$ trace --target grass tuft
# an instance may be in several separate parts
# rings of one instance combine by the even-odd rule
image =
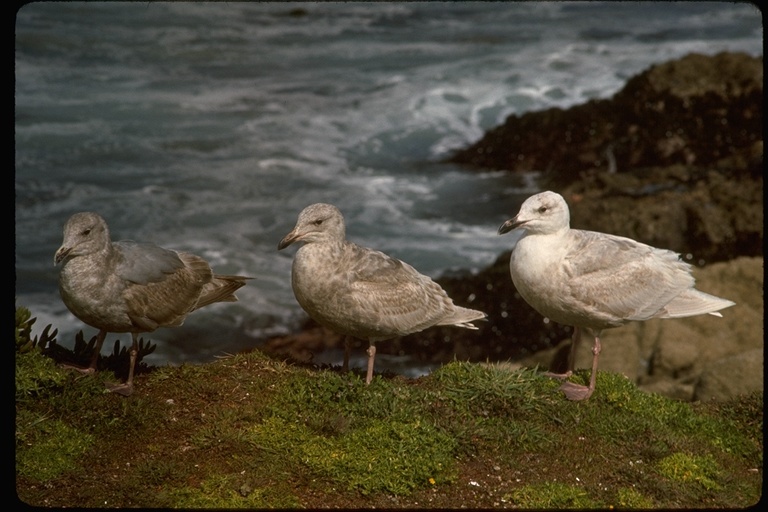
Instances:
[[[547,482],[547,483],[527,485],[505,496],[505,501],[509,501],[513,506],[521,508],[546,509],[569,509],[604,508],[603,504],[591,497],[585,489],[581,487],[555,482]]]
[[[714,459],[711,455],[698,456],[677,452],[662,459],[658,464],[658,470],[661,475],[677,482],[686,483],[694,482],[700,485],[707,490],[720,490],[722,486],[717,483],[717,479],[721,471]]]

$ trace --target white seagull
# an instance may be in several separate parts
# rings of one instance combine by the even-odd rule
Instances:
[[[642,321],[654,318],[678,318],[706,314],[722,316],[718,311],[736,303],[696,290],[690,265],[682,261],[677,253],[647,245],[628,238],[598,232],[571,229],[569,209],[562,195],[547,191],[529,197],[522,205],[518,214],[501,225],[498,231],[500,235],[516,229],[525,231],[513,249],[510,259],[511,278],[520,295],[541,315],[561,324],[574,326],[569,372],[556,376],[566,378],[572,373],[574,350],[580,336],[580,329],[587,329],[594,337],[592,372],[588,387],[566,381],[561,388],[569,400],[589,399],[595,388],[598,359],[601,349],[600,336],[603,329],[616,327],[632,321]]]

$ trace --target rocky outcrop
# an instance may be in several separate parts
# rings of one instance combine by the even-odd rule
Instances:
[[[628,81],[627,85],[611,99],[591,101],[567,110],[555,109],[514,116],[469,147],[450,158],[469,169],[488,168],[541,173],[540,188],[559,191],[570,204],[572,227],[613,233],[681,253],[693,265],[700,289],[738,302],[719,318],[709,316],[632,324],[607,331],[599,369],[624,373],[645,389],[682,399],[724,398],[743,391],[762,388],[762,357],[757,364],[754,357],[763,347],[763,297],[762,59],[738,53],[724,53],[713,56],[692,55],[653,67]],[[377,344],[378,353],[405,354],[422,362],[475,361],[513,361],[517,364],[539,364],[556,370],[561,364],[572,328],[546,321],[518,295],[509,276],[507,251],[489,267],[474,275],[452,275],[437,279],[458,304],[487,312],[490,318],[475,331],[444,327]],[[297,334],[267,340],[265,349],[279,356],[308,361],[315,352],[340,343],[340,337],[324,330],[309,320]],[[583,339],[576,366],[589,367],[591,341]]]
[[[713,56],[691,54],[683,58],[654,66],[629,80],[624,88],[609,99],[593,100],[566,110],[558,108],[509,116],[504,124],[491,130],[477,142],[454,154],[449,161],[479,168],[515,171],[541,171],[562,185],[578,180],[584,172],[599,170],[621,172],[631,169],[654,166],[689,165],[708,166],[729,158],[738,158],[739,153],[762,142],[763,59],[740,53],[721,53]]]

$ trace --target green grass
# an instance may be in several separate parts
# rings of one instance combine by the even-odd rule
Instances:
[[[451,480],[455,471],[454,440],[436,427],[432,417],[421,406],[425,393],[413,386],[399,385],[377,378],[367,387],[360,378],[329,372],[301,373],[279,388],[266,408],[267,414],[263,421],[249,429],[248,434],[255,447],[271,457],[310,472],[314,476],[332,481],[345,488],[367,494],[381,491],[396,494],[406,494],[418,487]]]
[[[115,379],[108,370],[85,376],[56,366],[39,342],[26,339],[25,328],[33,318],[17,315],[16,397],[16,477],[18,497],[31,505],[48,507],[227,508],[491,507],[552,508],[702,508],[744,508],[759,502],[762,490],[762,392],[723,403],[690,404],[643,392],[621,375],[599,372],[596,393],[586,402],[569,402],[558,390],[558,383],[531,369],[510,371],[500,366],[454,362],[420,379],[376,377],[368,387],[357,374],[293,366],[254,351],[205,364],[149,369],[137,374],[134,395],[128,398],[104,392],[104,383]],[[578,372],[574,379],[584,381],[589,372]]]
[[[238,484],[241,478],[237,475],[217,475],[203,481],[196,487],[181,486],[170,489],[162,492],[162,501],[174,508],[194,508],[217,509],[243,508],[252,509],[277,508],[296,508],[300,506],[299,500],[281,490],[273,487],[259,488],[253,488],[249,483]]]
[[[643,495],[634,488],[632,487],[618,488],[617,495],[617,508],[621,508],[626,509],[630,508],[635,509],[649,509],[654,507],[653,501]]]
[[[513,506],[521,508],[546,509],[573,509],[596,508],[605,508],[606,505],[592,498],[586,490],[577,486],[554,482],[546,482],[541,484],[527,485],[505,496],[504,502],[508,502]]]
[[[428,405],[436,419],[446,431],[451,432],[459,441],[464,453],[475,453],[479,450],[492,450],[500,444],[510,448],[515,447],[521,450],[545,449],[554,443],[552,427],[559,421],[555,404],[562,401],[556,392],[556,383],[542,376],[532,369],[524,369],[512,372],[497,366],[456,362],[439,368],[426,381],[426,385],[431,391],[431,400]]]
[[[36,481],[45,482],[53,480],[65,472],[79,468],[83,457],[94,444],[94,436],[88,433],[73,427],[62,421],[41,415],[36,415],[24,409],[17,415],[17,447],[16,470],[17,474]]]

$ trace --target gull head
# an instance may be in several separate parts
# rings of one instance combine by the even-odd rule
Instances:
[[[570,216],[567,204],[562,196],[552,191],[546,191],[532,196],[525,200],[516,216],[503,223],[497,233],[501,235],[516,229],[525,229],[528,233],[543,234],[553,233],[569,227]]]
[[[343,217],[339,209],[333,205],[324,203],[317,203],[306,207],[299,215],[296,225],[278,244],[278,250],[281,250],[295,242],[299,241],[307,243],[333,241],[337,242],[345,240],[345,226]]]
[[[63,230],[63,243],[54,255],[54,264],[56,265],[68,258],[98,252],[110,243],[109,231],[105,220],[95,212],[81,212],[71,216],[66,223]]]

